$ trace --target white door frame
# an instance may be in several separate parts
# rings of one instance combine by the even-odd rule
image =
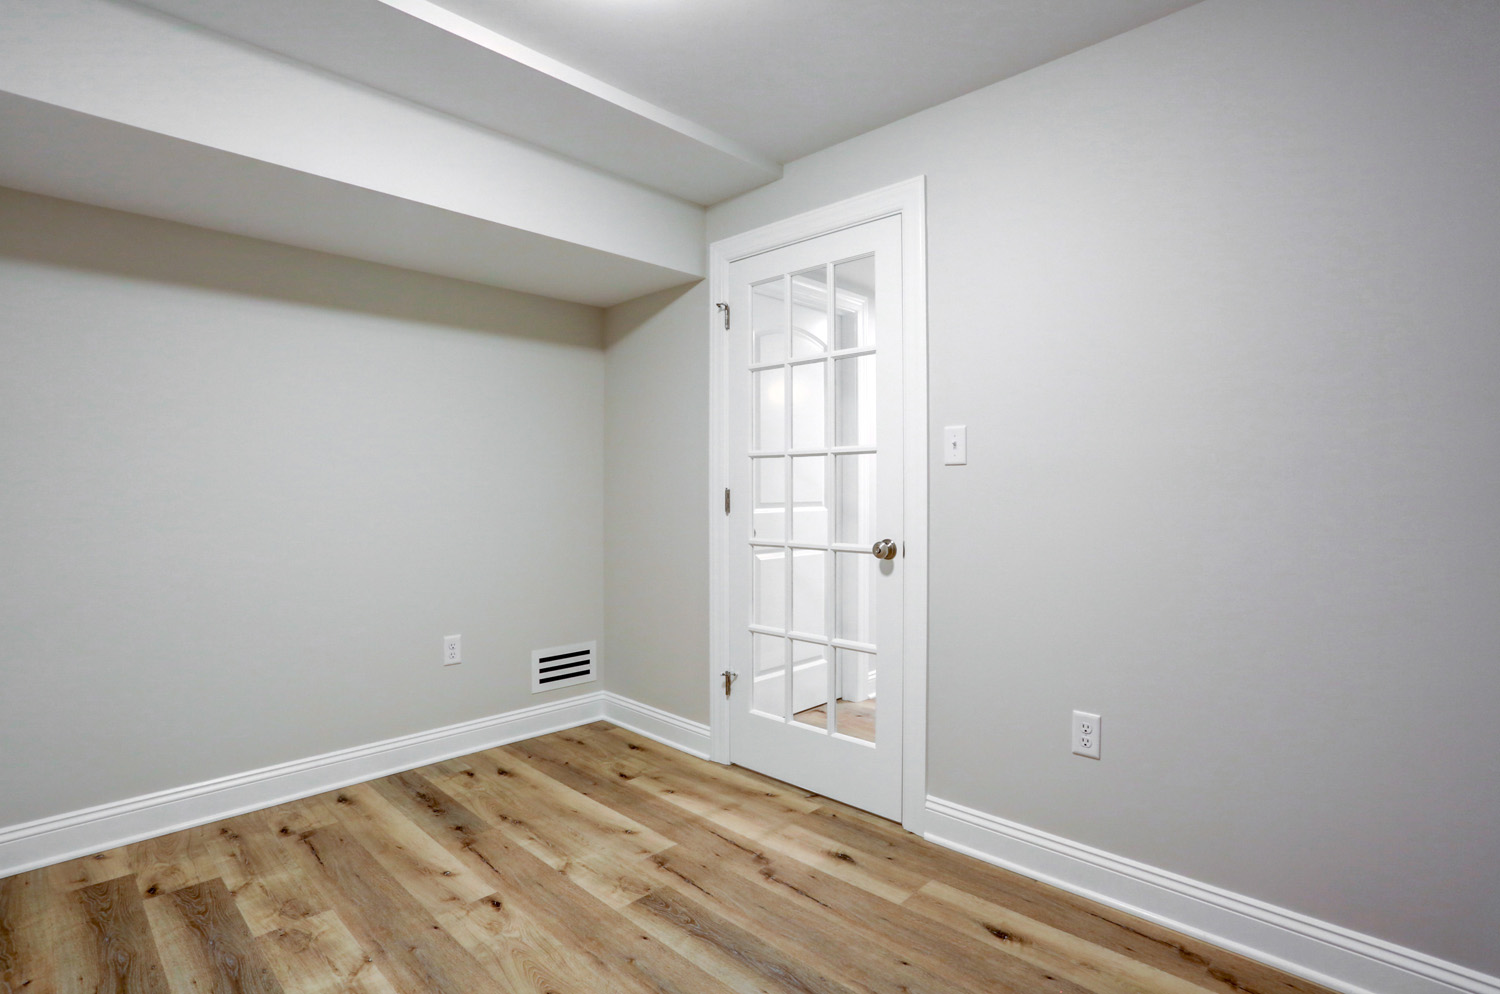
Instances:
[[[926,803],[928,576],[928,427],[925,178],[921,176],[716,242],[710,246],[710,478],[709,482],[710,558],[710,758],[719,763],[729,763],[730,714],[721,674],[728,667],[730,627],[726,620],[725,575],[731,541],[724,512],[726,433],[726,350],[724,317],[713,304],[727,299],[729,266],[734,261],[833,231],[894,215],[900,216],[903,286],[904,492],[904,640],[902,648],[904,710],[902,742],[902,825],[920,835]]]

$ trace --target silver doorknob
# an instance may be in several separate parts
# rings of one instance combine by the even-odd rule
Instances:
[[[889,539],[883,539],[876,542],[872,547],[871,552],[877,559],[884,560],[890,560],[895,558],[898,550],[896,541]]]

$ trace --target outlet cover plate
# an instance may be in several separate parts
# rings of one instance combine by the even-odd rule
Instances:
[[[1096,759],[1100,759],[1100,742],[1102,730],[1102,720],[1100,715],[1076,710],[1072,713],[1071,736],[1071,750],[1076,755]]]
[[[461,645],[461,635],[450,635],[443,638],[443,662],[445,666],[458,664],[462,662]]]

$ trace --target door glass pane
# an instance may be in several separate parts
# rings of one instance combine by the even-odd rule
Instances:
[[[876,360],[874,354],[834,360],[836,446],[869,446],[875,444],[876,409],[875,404],[876,376]]]
[[[793,407],[792,449],[811,449],[824,448],[827,444],[825,400],[825,361],[792,366]]]
[[[828,542],[828,523],[829,511],[825,497],[826,487],[827,456],[800,456],[792,458],[793,528],[792,541],[823,544]]]
[[[752,569],[752,603],[751,620],[753,624],[772,629],[784,630],[786,617],[786,550],[779,548],[766,548],[756,547],[751,549]]]
[[[767,715],[783,719],[785,704],[786,639],[776,636],[751,633],[752,646],[751,651],[753,685],[752,708]]]
[[[787,346],[785,296],[785,281],[781,276],[773,280],[753,286],[751,291],[752,351],[752,362],[757,364],[783,361],[787,355]]]
[[[876,731],[875,662],[876,658],[874,654],[840,648],[835,650],[838,666],[838,697],[835,708],[835,732],[873,743]]]
[[[759,541],[781,542],[785,540],[786,462],[785,456],[752,459],[752,471],[754,498],[751,526],[752,538]]]
[[[752,373],[752,396],[755,409],[752,421],[752,433],[751,448],[757,451],[777,451],[785,448],[785,368],[773,368]]]
[[[819,550],[792,550],[792,626],[793,630],[807,634],[822,636],[827,634],[826,617],[826,595],[828,587],[829,553]]]
[[[832,663],[829,647],[822,644],[792,640],[793,668],[793,694],[792,711],[794,720],[826,729],[829,673],[828,668]]]
[[[875,510],[876,456],[872,453],[834,456],[837,496],[835,542],[865,545],[873,544],[877,538],[874,534]]]
[[[868,553],[872,543],[885,536],[877,531],[877,400],[894,401],[896,396],[878,396],[876,345],[900,346],[899,295],[883,302],[894,316],[887,333],[877,326],[876,256],[834,257],[828,263],[781,274],[738,291],[749,312],[749,332],[739,331],[737,362],[750,361],[749,399],[748,480],[736,484],[734,512],[740,512],[740,488],[748,481],[749,531],[743,540],[751,558],[750,599],[749,664],[737,687],[750,683],[748,697],[733,695],[759,721],[797,722],[798,728],[769,735],[801,734],[808,727],[838,735],[827,749],[848,758],[852,747],[872,748],[876,737],[876,635],[889,621],[876,618],[877,592],[885,596],[883,565]],[[824,748],[806,743],[809,755]],[[872,241],[855,250],[870,253]]]
[[[874,588],[879,560],[867,553],[855,553],[835,552],[837,575],[835,610],[835,638],[864,643],[874,643]]]
[[[836,295],[836,323],[833,348],[838,349],[873,346],[875,342],[874,303],[875,260],[873,255],[837,264],[834,268]]]
[[[791,278],[793,298],[792,317],[792,356],[816,355],[827,351],[827,267],[820,267],[795,274]]]

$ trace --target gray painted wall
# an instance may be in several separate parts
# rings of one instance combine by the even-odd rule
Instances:
[[[644,297],[606,311],[605,490],[605,643],[601,652],[607,689],[696,721],[708,721],[707,669],[708,615],[707,447],[708,339],[701,329],[709,307],[707,282]]]
[[[1497,973],[1500,812],[1493,781],[1500,694],[1500,444],[1500,135],[1493,126],[1500,10],[1491,0],[1210,0],[1137,31],[793,164],[782,182],[711,211],[716,238],[923,172],[929,177],[932,425],[968,424],[971,465],[932,469],[931,789],[937,795]],[[605,634],[605,686],[693,719],[705,716],[706,294],[701,288],[613,308],[604,351],[600,312],[25,195],[0,192],[0,825],[526,705],[528,649]],[[1105,714],[1104,760],[1069,757],[1064,732],[1072,707]],[[437,666],[438,638],[464,632],[465,665]]]
[[[600,636],[602,627],[602,311],[24,194],[0,190],[0,809],[0,826],[526,706],[571,693],[529,694],[530,650]],[[440,666],[441,636],[463,633],[465,662]]]
[[[968,424],[970,466],[932,468],[930,790],[936,795],[1495,973],[1500,970],[1500,807],[1495,782],[1500,668],[1500,132],[1493,117],[1500,88],[1500,4],[1467,0],[1210,0],[1118,38],[792,164],[783,181],[710,210],[712,240],[918,174],[928,175],[932,451],[944,424]],[[1105,716],[1102,762],[1068,754],[1068,715],[1076,707]],[[636,696],[662,702],[702,672],[689,653]],[[677,486],[699,494],[704,465],[684,459]],[[703,311],[684,313],[683,348],[698,348]],[[686,453],[697,443],[701,413],[681,419]]]

